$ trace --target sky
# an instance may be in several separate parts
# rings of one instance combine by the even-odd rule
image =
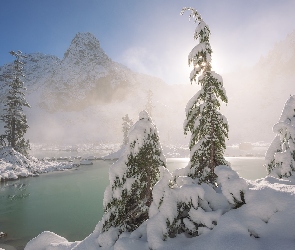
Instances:
[[[213,69],[218,73],[223,74],[246,67],[251,67],[270,51],[277,42],[284,40],[288,33],[295,32],[295,0],[173,0],[42,0],[2,0],[0,11],[0,66],[14,60],[8,52],[12,50],[20,50],[24,53],[40,52],[45,54],[54,55],[62,59],[71,41],[77,32],[89,32],[96,36],[100,43],[102,48],[110,58],[125,65],[135,71],[159,77],[170,84],[181,83],[188,83],[190,69],[187,63],[187,57],[191,49],[197,44],[193,37],[196,24],[188,19],[189,12],[180,17],[181,7],[193,7],[198,10],[211,30],[211,44],[213,51]]]

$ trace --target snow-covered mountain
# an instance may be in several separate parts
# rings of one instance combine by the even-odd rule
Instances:
[[[163,114],[167,112],[166,119],[170,120],[172,113],[179,115],[181,120],[174,123],[166,134],[167,139],[176,130],[182,137],[182,122],[184,118],[184,111],[185,101],[189,99],[189,93],[186,98],[181,95],[177,95],[178,89],[168,85],[158,78],[134,72],[123,65],[111,60],[102,49],[98,40],[91,33],[77,33],[62,59],[40,53],[28,54],[25,60],[25,84],[27,88],[26,97],[32,108],[27,110],[29,127],[28,135],[33,141],[40,140],[46,141],[50,140],[75,141],[79,136],[79,141],[103,140],[120,141],[122,137],[121,132],[122,117],[128,113],[135,121],[139,112],[145,108],[147,100],[147,92],[150,88],[153,93],[154,110],[152,114],[155,120],[159,120],[160,128],[171,122],[163,120]],[[3,78],[0,84],[0,94],[4,100],[7,88]],[[0,68],[0,75],[5,74],[13,64],[7,64]],[[184,103],[179,106],[179,102]]]
[[[129,93],[131,89],[144,82],[138,79],[141,75],[133,72],[121,64],[114,62],[108,57],[100,46],[99,42],[91,33],[78,33],[73,39],[62,60],[53,56],[44,55],[40,53],[28,54],[25,60],[25,75],[26,73],[25,83],[28,89],[27,96],[30,101],[36,101],[39,106],[50,112],[55,112],[61,110],[67,111],[80,110],[92,104],[110,102],[114,99],[122,99]],[[1,68],[2,74],[12,65],[8,64]],[[157,79],[158,85],[164,83]],[[32,94],[34,98],[29,98]]]
[[[116,98],[123,97],[128,93],[128,89],[135,84],[131,71],[119,64],[112,61],[101,48],[98,40],[91,33],[78,33],[72,41],[62,60],[54,68],[51,77],[47,78],[44,83],[45,88],[43,92],[40,96],[40,105],[47,110],[51,112],[59,110],[65,110],[69,111],[76,110],[80,110],[88,106],[93,103],[110,102],[114,95]],[[119,91],[125,89],[125,93]]]

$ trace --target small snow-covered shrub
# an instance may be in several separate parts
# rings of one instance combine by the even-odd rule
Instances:
[[[150,207],[149,214],[150,218],[147,222],[147,235],[150,248],[155,249],[159,248],[165,239],[175,237],[179,234],[184,233],[186,236],[191,237],[197,236],[209,232],[217,224],[221,215],[230,209],[230,205],[227,201],[226,197],[221,193],[217,193],[212,187],[211,185],[203,183],[199,186],[198,182],[190,177],[184,176],[173,177],[167,169],[163,169],[161,172],[161,179],[155,186],[153,190],[153,201]]]
[[[217,183],[219,188],[221,188],[222,194],[227,198],[228,202],[234,206],[236,208],[240,207],[241,206],[246,203],[245,200],[245,193],[248,189],[248,186],[245,180],[242,178],[233,170],[228,166],[224,165],[223,165],[215,167],[215,172],[218,177],[217,178]]]
[[[147,222],[147,235],[150,249],[156,249],[160,248],[166,239],[175,237],[179,234],[184,234],[188,237],[194,237],[211,231],[218,223],[221,216],[233,208],[237,208],[246,203],[245,199],[245,195],[248,189],[247,182],[228,166],[223,165],[215,167],[215,173],[217,177],[217,186],[215,187],[206,183],[198,184],[198,180],[187,176],[173,176],[167,169],[161,169],[161,177],[159,181],[155,186],[153,190],[153,201],[150,207],[149,214],[150,218]],[[178,175],[183,169],[176,171]]]
[[[265,166],[269,175],[280,178],[285,177],[289,177],[294,175],[295,169],[295,95],[292,95],[287,101],[283,110],[280,118],[278,123],[274,125],[273,130],[277,135],[271,144],[266,154],[265,159]]]
[[[139,115],[139,119],[130,130],[128,137],[128,141],[123,154],[110,168],[109,174],[110,184],[105,191],[103,204],[105,213],[98,225],[98,231],[100,234],[98,241],[101,246],[110,246],[115,243],[121,233],[126,232],[131,232],[138,228],[144,221],[148,219],[148,213],[150,205],[152,202],[152,190],[159,178],[160,174],[160,168],[165,166],[166,159],[163,154],[158,135],[157,129],[146,111],[142,111]]]

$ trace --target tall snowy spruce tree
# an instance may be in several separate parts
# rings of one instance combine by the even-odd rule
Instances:
[[[225,140],[228,136],[228,126],[227,119],[219,112],[220,106],[220,101],[227,103],[227,99],[225,91],[223,87],[223,81],[221,76],[212,71],[211,60],[212,51],[209,40],[210,34],[210,30],[208,26],[203,20],[198,12],[192,8],[184,8],[181,13],[182,14],[187,10],[191,12],[190,16],[198,25],[195,31],[194,37],[199,43],[193,48],[188,57],[189,65],[194,65],[190,75],[190,82],[197,81],[201,88],[190,100],[187,104],[186,109],[186,119],[184,125],[185,134],[191,131],[190,145],[189,143],[190,153],[190,161],[188,167],[188,176],[198,179],[199,183],[210,183],[215,185],[216,181],[216,176],[214,172],[214,168],[219,165],[226,165],[227,163],[224,158]]]
[[[128,134],[130,129],[133,125],[133,122],[129,117],[127,113],[124,117],[122,117],[123,122],[122,124],[123,140],[123,145],[126,145],[128,142]]]
[[[223,86],[221,77],[211,70],[211,49],[209,41],[210,30],[196,10],[189,8],[185,8],[181,11],[182,15],[187,9],[191,12],[190,17],[198,23],[195,33],[194,38],[199,40],[199,44],[189,53],[189,64],[193,64],[194,68],[190,76],[191,82],[196,81],[199,74],[198,82],[201,86],[201,90],[189,101],[186,107],[186,120],[184,124],[185,133],[191,132],[190,149],[190,161],[187,167],[175,170],[172,176],[168,170],[162,172],[162,177],[153,190],[153,201],[150,208],[150,219],[147,224],[147,237],[154,239],[149,244],[150,249],[157,249],[169,237],[175,237],[182,233],[189,237],[193,237],[210,232],[218,223],[219,218],[230,209],[235,209],[245,204],[245,192],[249,189],[246,181],[227,165],[223,155],[225,147],[225,139],[228,135],[228,127],[226,119],[219,111],[220,101],[227,102],[227,98]]]
[[[134,231],[138,227],[148,218],[148,213],[149,207],[152,201],[152,189],[159,178],[160,168],[165,167],[165,160],[159,140],[157,129],[146,111],[142,111],[139,115],[139,119],[130,130],[127,144],[124,153],[117,162],[112,165],[109,172],[110,185],[106,188],[103,202],[105,214],[99,224],[99,230],[101,234],[98,240],[101,246],[112,245],[121,233]],[[111,242],[106,242],[103,240],[111,238],[106,236],[110,234],[115,236],[110,237],[114,240]]]
[[[276,134],[276,136],[270,146],[266,154],[265,158],[266,162],[265,166],[269,175],[280,178],[285,177],[289,177],[295,174],[295,95],[292,95],[287,101],[283,110],[280,118],[278,123],[274,125],[273,130]]]
[[[27,155],[30,147],[29,145],[29,141],[24,138],[24,136],[29,126],[28,127],[26,116],[23,112],[23,107],[30,107],[25,98],[25,93],[26,89],[22,80],[25,76],[23,72],[23,60],[25,57],[20,50],[16,52],[12,51],[9,53],[15,58],[12,70],[6,74],[5,74],[4,78],[10,82],[8,83],[9,89],[8,94],[6,97],[4,112],[0,119],[4,122],[5,134],[2,136],[6,142],[7,146],[11,147],[23,155]]]

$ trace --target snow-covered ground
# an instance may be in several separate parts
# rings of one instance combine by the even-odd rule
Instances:
[[[254,181],[247,181],[249,190],[245,194],[245,198],[246,204],[236,209],[232,209],[220,216],[215,227],[210,230],[205,231],[202,235],[192,238],[188,238],[183,234],[178,235],[174,238],[169,238],[165,241],[158,242],[157,247],[151,249],[188,250],[192,249],[215,250],[250,250],[262,249],[275,250],[287,250],[294,249],[295,243],[295,235],[294,231],[295,219],[295,178],[293,177],[286,180],[268,177]],[[113,247],[100,248],[98,242],[98,234],[97,229],[85,239],[80,242],[68,242],[66,239],[51,232],[44,232],[29,242],[24,250],[42,249],[47,250],[51,249],[66,250],[72,249],[79,250],[85,249],[90,250],[99,249],[122,250],[137,250],[148,249],[154,239],[159,237],[152,232],[147,233],[147,225],[150,219],[135,231],[130,234],[122,234]]]
[[[83,154],[93,152],[98,152],[103,156],[108,154],[111,152],[117,151],[121,146],[121,144],[119,143],[101,143],[95,144],[91,143],[75,144],[74,145],[68,144],[63,145],[57,144],[44,144],[30,143],[31,149],[31,154],[43,152],[42,155],[46,155],[46,152],[61,152],[59,153],[66,152],[78,152],[79,154]]]
[[[21,177],[35,176],[39,174],[44,173],[55,171],[60,171],[73,168],[75,165],[70,162],[62,162],[42,160],[42,161],[34,157],[28,157],[28,158],[17,152],[13,149],[9,147],[2,147],[0,150],[0,181],[3,180],[17,179]]]

